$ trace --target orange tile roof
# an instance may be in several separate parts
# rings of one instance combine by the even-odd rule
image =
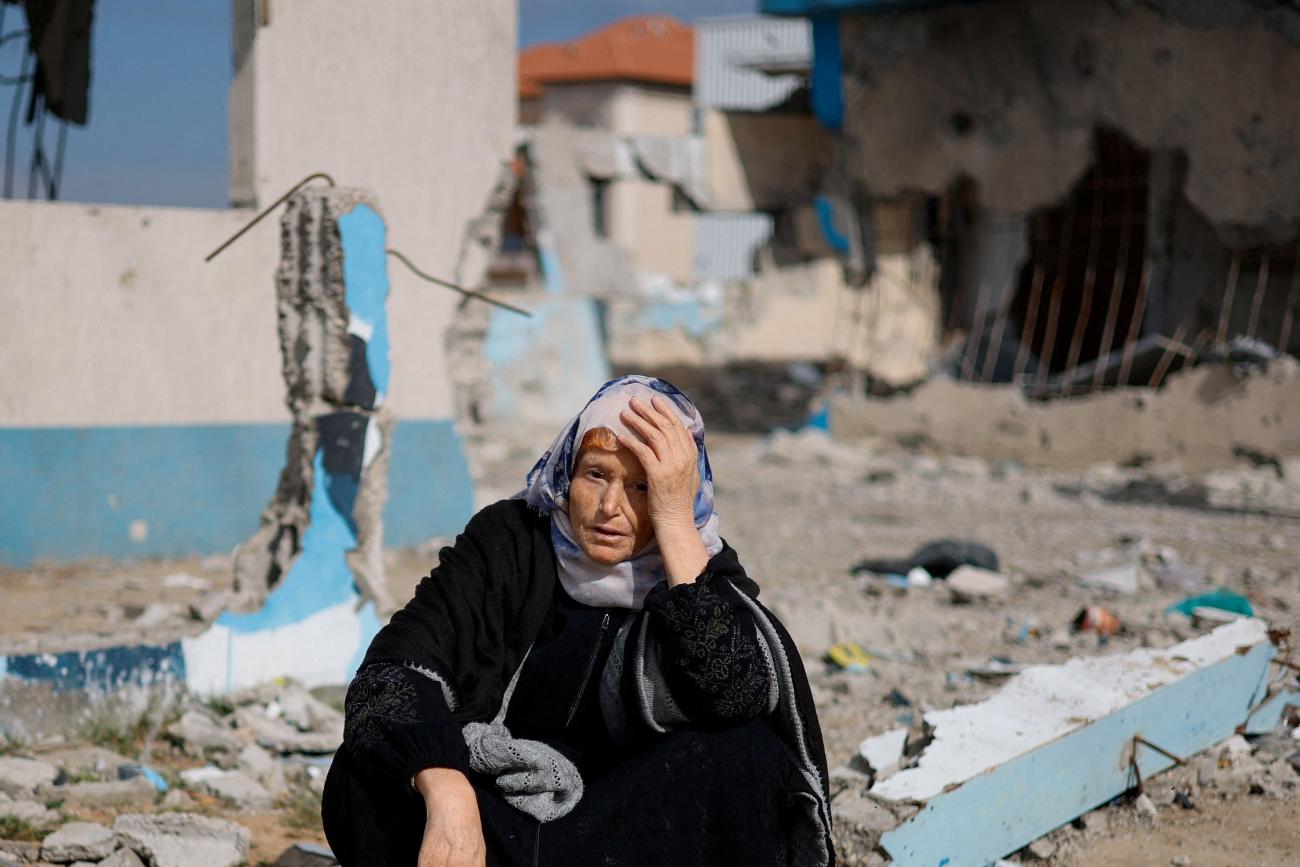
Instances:
[[[625,18],[569,42],[539,44],[521,52],[518,62],[520,99],[538,98],[546,83],[626,80],[690,87],[693,81],[694,32],[690,26],[668,16],[651,15]]]

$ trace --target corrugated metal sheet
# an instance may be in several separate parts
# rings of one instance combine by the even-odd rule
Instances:
[[[743,280],[754,274],[754,258],[756,250],[770,238],[773,230],[773,219],[768,213],[755,212],[751,213],[702,213],[697,215],[695,235],[696,248],[694,260],[696,280]]]
[[[782,102],[804,82],[812,61],[811,27],[806,19],[754,16],[747,18],[735,18],[704,20],[696,24],[695,86],[694,91],[696,104],[700,107],[734,111],[762,111]],[[792,74],[772,75],[765,73],[762,69],[791,69]]]

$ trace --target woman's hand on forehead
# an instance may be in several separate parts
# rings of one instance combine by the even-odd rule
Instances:
[[[665,399],[655,395],[648,402],[634,397],[619,417],[634,435],[619,435],[620,444],[632,451],[640,461],[647,477],[650,517],[657,525],[664,520],[688,520],[694,524],[694,501],[700,482],[697,464],[698,450],[692,435]]]
[[[619,417],[633,434],[618,435],[619,442],[638,458],[646,474],[648,509],[671,585],[693,582],[707,564],[708,556],[694,522],[694,505],[700,482],[697,460],[698,450],[693,436],[667,401],[654,395],[649,402],[634,397]]]

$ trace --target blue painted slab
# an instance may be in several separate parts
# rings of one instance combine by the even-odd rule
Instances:
[[[1117,711],[930,799],[915,817],[882,836],[881,843],[899,867],[983,867],[1133,787],[1128,759],[1134,735],[1140,735],[1177,755],[1190,756],[1233,734],[1265,694],[1274,647],[1264,642],[1245,652],[1194,672]],[[1138,766],[1144,779],[1174,764],[1153,750],[1138,748]]]
[[[228,552],[258,529],[259,517],[273,493],[283,462],[290,429],[287,423],[64,428],[0,428],[0,563],[20,567],[41,558],[64,562],[88,558],[174,557]],[[460,532],[473,511],[473,486],[461,441],[451,420],[399,420],[393,432],[389,501],[385,509],[385,542],[394,546],[414,545],[434,535],[452,536]],[[148,534],[141,542],[131,539],[131,522],[139,520],[147,524]]]
[[[126,686],[146,686],[168,682],[184,682],[185,666],[179,641],[160,646],[143,645],[49,654],[14,655],[0,658],[0,675],[37,683],[48,683],[58,692],[73,690],[108,692]]]

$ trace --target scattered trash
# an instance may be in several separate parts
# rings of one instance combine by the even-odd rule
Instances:
[[[1198,616],[1197,609],[1213,609],[1244,617],[1254,617],[1253,606],[1246,597],[1226,588],[1221,588],[1213,592],[1190,597],[1165,609],[1167,613],[1177,612],[1190,617]],[[1203,610],[1199,615],[1209,619],[1208,612]]]
[[[826,655],[827,659],[841,670],[848,672],[857,673],[865,672],[871,664],[871,655],[858,645],[851,642],[840,642],[831,646]]]
[[[118,777],[122,780],[130,779],[138,776],[142,777],[152,784],[157,792],[165,793],[169,787],[165,779],[155,770],[147,765],[139,764],[125,764],[118,767]]]
[[[863,560],[851,568],[851,573],[872,572],[878,574],[897,574],[906,575],[919,566],[935,579],[944,579],[960,566],[969,565],[996,572],[1000,566],[997,554],[990,548],[977,542],[946,539],[940,539],[922,545],[908,558],[900,560]]]
[[[904,694],[896,688],[892,688],[885,699],[894,707],[912,707],[912,701]]]
[[[1187,810],[1196,810],[1196,805],[1186,790],[1179,790],[1174,794],[1173,803]]]
[[[1079,576],[1079,581],[1086,586],[1127,595],[1136,593],[1140,587],[1140,573],[1139,566],[1135,561],[1121,565],[1086,573]]]
[[[1103,639],[1118,634],[1121,628],[1121,623],[1118,617],[1108,609],[1099,605],[1084,607],[1072,621],[1072,628],[1078,632],[1092,631]]]
[[[1007,657],[997,656],[991,658],[986,664],[968,669],[968,674],[984,680],[1000,680],[1024,671],[1025,666],[1014,662]]]
[[[924,567],[918,566],[912,569],[907,573],[906,578],[908,587],[927,587],[931,585],[933,579],[930,573]]]

